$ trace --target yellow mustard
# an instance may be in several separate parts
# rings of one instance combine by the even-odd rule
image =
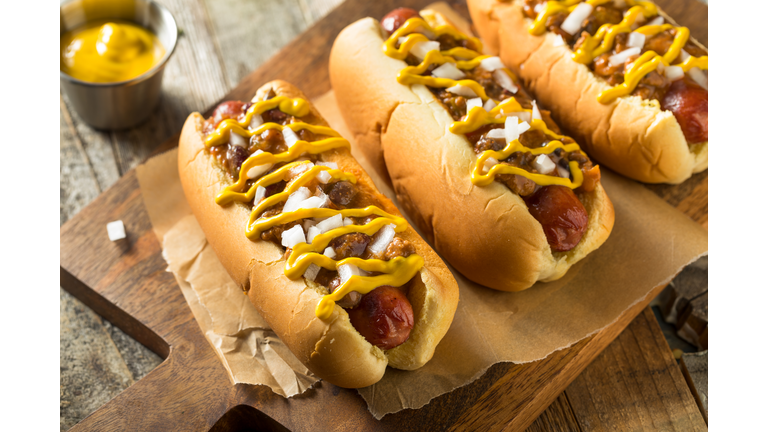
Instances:
[[[311,182],[321,171],[325,171],[337,180],[356,183],[357,179],[354,174],[320,165],[310,165],[310,161],[295,161],[302,154],[317,154],[337,148],[350,148],[349,143],[330,127],[314,125],[299,121],[285,126],[274,123],[266,123],[253,130],[246,130],[253,116],[275,108],[295,117],[302,117],[309,114],[309,104],[303,99],[278,96],[268,100],[259,102],[250,107],[241,121],[226,119],[205,140],[208,147],[228,143],[229,133],[236,133],[247,138],[270,129],[282,130],[287,127],[294,131],[307,130],[326,138],[311,142],[300,140],[293,144],[286,152],[275,154],[264,152],[251,155],[242,165],[238,181],[224,189],[216,198],[217,204],[224,205],[234,202],[249,202],[253,200],[258,187],[266,187],[287,179],[291,171],[305,165],[305,169],[285,190],[264,199],[254,205],[246,231],[246,236],[253,240],[258,239],[262,232],[274,226],[308,218],[327,218],[340,214],[343,218],[379,216],[364,225],[346,225],[315,236],[311,244],[299,243],[292,248],[285,265],[284,272],[291,279],[300,279],[311,264],[330,270],[338,270],[340,266],[347,264],[353,265],[366,272],[381,273],[374,275],[353,275],[332,293],[324,296],[318,304],[315,311],[317,318],[329,319],[336,303],[353,290],[363,295],[382,285],[402,286],[414,277],[424,264],[424,259],[415,253],[406,257],[398,257],[388,261],[353,257],[336,261],[322,254],[334,238],[350,233],[359,232],[372,236],[386,225],[394,224],[396,232],[403,232],[409,227],[403,218],[386,212],[376,206],[369,206],[362,209],[347,209],[339,210],[327,208],[300,209],[290,212],[283,212],[271,217],[258,218],[264,210],[287,200],[290,194]],[[289,162],[278,169],[260,178],[244,191],[248,179],[246,174],[252,167],[278,162]]]
[[[657,53],[653,51],[647,51],[634,61],[629,69],[625,71],[623,83],[602,92],[598,97],[598,101],[604,104],[610,103],[619,97],[631,94],[644,76],[656,69],[661,65],[667,67],[679,56],[691,33],[687,27],[675,27],[670,24],[642,26],[633,31],[649,37],[670,29],[675,29],[675,36],[672,44],[666,53]],[[574,61],[587,65],[593,62],[595,58],[612,50],[617,34],[632,32],[636,22],[639,18],[647,19],[658,15],[658,9],[652,2],[636,0],[625,0],[630,7],[619,24],[603,24],[593,36],[588,36],[572,55]],[[547,1],[528,30],[531,34],[540,35],[545,32],[547,19],[553,14],[561,12],[571,12],[582,0],[565,0],[561,1]],[[708,67],[708,56],[695,57],[691,56],[683,62],[674,66],[682,67],[685,72],[696,66],[705,71]],[[595,6],[606,3],[611,0],[586,0],[588,4]]]
[[[98,83],[107,83],[124,81],[140,76],[159,63],[165,54],[165,49],[154,34],[144,28],[130,22],[106,21],[101,20],[88,23],[81,27],[63,34],[60,39],[60,67],[61,71],[79,80]]]
[[[492,183],[498,174],[517,174],[525,177],[542,186],[553,185],[560,185],[575,189],[583,184],[583,174],[575,161],[568,162],[573,181],[567,178],[530,172],[522,168],[504,164],[496,164],[485,174],[485,163],[490,157],[499,160],[507,159],[513,152],[528,152],[534,154],[551,154],[559,147],[568,152],[581,151],[577,143],[564,144],[559,140],[566,138],[551,131],[541,119],[533,119],[530,130],[540,130],[553,139],[545,146],[534,149],[526,148],[518,139],[510,142],[500,151],[489,150],[482,153],[473,164],[470,178],[474,185],[483,186]],[[441,65],[447,62],[453,63],[459,70],[471,70],[478,66],[483,59],[491,57],[466,48],[455,48],[442,52],[435,50],[428,52],[420,65],[405,67],[397,76],[398,82],[404,85],[420,84],[436,88],[446,88],[461,84],[471,89],[484,101],[489,99],[482,85],[475,80],[467,79],[456,80],[421,75],[433,64]],[[403,60],[416,43],[430,40],[421,31],[433,34],[437,37],[443,34],[448,34],[459,40],[469,39],[481,51],[480,42],[475,38],[470,38],[451,26],[445,25],[432,27],[421,18],[414,17],[409,19],[386,40],[383,47],[385,54],[393,58]],[[480,107],[473,107],[464,118],[451,124],[448,129],[454,134],[469,134],[489,124],[503,124],[506,118],[504,113],[527,112],[533,116],[532,110],[522,108],[515,98],[510,98],[500,103],[489,112]],[[517,78],[505,67],[503,71],[517,84]],[[454,55],[466,60],[455,60]]]

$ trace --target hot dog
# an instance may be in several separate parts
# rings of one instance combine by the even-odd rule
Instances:
[[[600,171],[572,138],[562,135],[547,111],[538,106],[498,57],[483,56],[481,43],[449,24],[443,15],[432,10],[417,11],[400,8],[385,16],[380,23],[370,17],[351,24],[338,35],[330,55],[330,77],[341,111],[360,148],[380,172],[388,172],[401,204],[443,257],[465,276],[483,285],[508,292],[526,289],[538,281],[551,281],[563,276],[569,267],[605,242],[613,226],[613,208],[600,183]]]
[[[679,183],[708,167],[708,86],[706,72],[708,65],[707,49],[690,36],[687,28],[679,26],[652,2],[643,0],[571,0],[557,1],[535,0],[469,0],[468,5],[476,28],[491,52],[498,54],[507,66],[514,67],[536,96],[551,108],[556,119],[582,142],[591,156],[607,166],[629,177],[648,183]]]
[[[179,176],[190,207],[222,264],[283,342],[317,376],[341,387],[365,387],[380,380],[387,365],[409,371],[425,365],[450,326],[458,301],[458,287],[449,270],[432,249],[409,226],[392,203],[377,191],[371,180],[349,152],[349,143],[330,127],[300,91],[284,81],[273,81],[260,88],[251,102],[228,101],[219,105],[208,120],[196,112],[189,116],[181,134],[179,152]]]

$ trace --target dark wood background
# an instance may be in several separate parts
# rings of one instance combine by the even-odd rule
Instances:
[[[207,108],[248,72],[261,64],[280,47],[335,5],[336,1],[296,2],[195,2],[182,5],[166,1],[184,32],[165,77],[164,98],[156,116],[149,123],[130,131],[111,133],[96,132],[81,123],[76,114],[68,109],[65,97],[61,101],[61,223],[66,221],[144,158],[160,143],[178,131],[188,112]],[[598,426],[621,425],[632,428],[669,429],[678,426],[697,426],[696,409],[685,398],[687,388],[651,312],[647,308],[555,401],[531,426],[531,430],[599,430]],[[61,428],[65,429],[143,376],[159,364],[160,358],[61,290],[61,361],[62,365]],[[706,227],[706,177],[705,173],[679,187],[652,187],[658,193]],[[490,387],[474,389],[475,393],[457,392],[451,398],[464,398],[509,391],[504,385],[509,369],[501,365],[491,369],[485,378]],[[272,77],[277,70],[283,71],[281,77],[291,80],[280,67],[263,69],[240,83],[231,93],[240,98],[248,98],[254,87]],[[673,17],[703,15],[706,24],[706,7],[691,2],[661,3]],[[312,97],[328,91],[327,74],[319,73],[300,84]],[[230,413],[221,423],[258,419],[257,413],[241,408]],[[142,341],[164,357],[169,347],[147,333]],[[347,22],[312,28],[318,40],[344,26]],[[300,64],[291,69],[298,78],[310,64]],[[254,28],[262,29],[263,38],[253,38]],[[706,30],[694,34],[706,44]],[[345,5],[347,14],[360,12]],[[132,329],[132,335],[151,331]],[[472,418],[463,418],[464,424],[471,425]],[[494,397],[485,396],[490,405]]]

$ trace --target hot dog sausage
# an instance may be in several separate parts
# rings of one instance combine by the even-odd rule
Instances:
[[[684,135],[687,141],[693,143],[705,142],[708,141],[708,91],[704,89],[687,77],[673,82],[662,101],[661,107],[665,110],[671,111],[674,115],[681,127]]]
[[[402,344],[407,340],[414,325],[413,310],[411,304],[403,293],[396,288],[389,286],[380,286],[364,296],[357,307],[348,311],[351,323],[368,342],[384,350],[390,349]]]
[[[575,247],[581,239],[588,225],[588,217],[585,208],[571,189],[562,186],[552,185],[543,187],[531,195],[524,198],[531,214],[543,227],[548,242],[554,251],[567,251]]]
[[[397,8],[386,15],[382,18],[381,23],[385,30],[387,30],[390,35],[401,26],[410,18],[419,16],[418,12],[413,9],[407,8]]]

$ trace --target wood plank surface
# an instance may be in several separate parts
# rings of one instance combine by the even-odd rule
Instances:
[[[264,2],[268,7],[254,11],[252,4],[232,1],[199,1],[194,5],[163,1],[171,9],[184,32],[173,58],[180,57],[178,69],[170,85],[167,70],[164,86],[164,98],[156,119],[134,130],[112,134],[92,131],[66,108],[66,99],[62,102],[62,224],[124,173],[129,172],[115,191],[129,196],[123,203],[113,196],[94,207],[96,212],[81,217],[96,226],[112,219],[96,221],[95,216],[122,216],[111,211],[117,205],[130,216],[141,219],[143,209],[135,209],[135,177],[130,169],[151,152],[156,143],[176,133],[188,112],[212,106],[213,101],[278,49],[279,45],[290,39],[335,5],[334,1],[316,2],[299,0],[277,7],[277,2]],[[134,292],[124,284],[139,284],[142,292],[160,292],[170,275],[163,272],[164,262],[152,257],[148,250],[159,246],[146,234],[142,234],[120,249],[118,261],[129,258],[131,276],[117,274],[128,269],[125,262],[114,268],[107,264],[100,268],[80,267],[73,273],[62,267],[62,284],[82,298],[100,314],[167,359],[161,366],[102,410],[101,420],[107,417],[106,413],[125,413],[127,405],[146,409],[147,394],[140,390],[179,374],[193,379],[184,368],[192,367],[196,376],[219,378],[222,370],[208,348],[182,299],[159,310],[160,319],[127,312],[141,307],[129,301]],[[508,376],[527,377],[539,371],[535,368],[510,372],[516,365],[496,365],[475,384],[440,398],[420,411],[407,410],[378,422],[349,420],[343,429],[354,430],[355,426],[398,430],[407,423],[413,431],[452,423],[457,430],[474,425],[517,430],[532,422],[530,430],[585,430],[579,420],[580,410],[573,407],[569,391],[579,382],[574,382],[564,395],[553,388],[521,401],[515,414],[520,420],[506,423],[496,419],[491,423],[467,417],[468,410],[451,409],[448,413],[444,407],[485,408],[494,401],[491,394],[510,382]],[[248,98],[256,86],[277,76],[296,82],[312,96],[320,95],[329,89],[327,77],[327,41],[356,16],[384,15],[395,2],[381,2],[373,5],[351,2],[330,16],[323,25],[310,28],[309,35],[288,44],[290,51],[313,53],[298,60],[289,56],[277,56],[266,62],[264,67],[249,75],[225,98]],[[209,389],[199,390],[213,405],[187,424],[191,429],[206,430],[230,412],[242,419],[260,421],[272,430],[279,430],[265,415],[272,415],[294,430],[311,430],[328,413],[316,412],[306,424],[294,424],[288,409],[294,402],[277,401],[269,391],[250,386],[236,386],[233,390],[216,393]],[[704,173],[678,187],[652,187],[655,192],[706,226],[706,177]],[[350,419],[359,414],[362,402],[355,393],[324,384],[316,394],[299,397],[297,401],[308,399],[345,406]],[[92,285],[75,277],[75,273],[97,271],[109,270],[107,279],[91,280]],[[615,333],[581,342],[599,350],[619,333]],[[186,408],[185,400],[168,398],[154,404]],[[186,342],[202,349],[174,353],[174,347],[184,347],[180,334]],[[126,428],[139,424],[91,422],[91,428],[96,425]],[[556,401],[537,419],[542,399],[552,400]],[[243,408],[234,410],[239,402],[264,408],[264,413]],[[106,298],[93,290],[115,285],[116,289]],[[572,363],[567,380],[574,379],[583,365]],[[69,236],[86,237],[87,223],[80,230],[67,231]],[[155,334],[167,318],[174,329]],[[144,423],[160,426],[163,419],[149,416]],[[700,19],[701,9],[690,5],[696,11],[689,16]],[[138,257],[130,253],[138,246],[145,249]],[[703,37],[692,27],[694,36],[706,41],[706,29]],[[674,10],[663,2],[658,2],[675,17]],[[211,360],[216,361],[206,368],[197,363]],[[90,238],[90,242],[76,243],[81,249],[97,239]],[[466,10],[462,2],[453,2],[461,12]],[[182,297],[171,277],[170,282],[177,296]],[[109,256],[113,243],[101,251]],[[164,423],[168,427],[179,428],[179,423]],[[568,355],[551,361],[567,362]],[[631,315],[622,318],[624,326],[630,321]],[[187,319],[177,313],[179,309],[187,312]],[[497,409],[505,409],[506,397]],[[78,429],[89,430],[88,424],[83,424]],[[234,30],[237,25],[250,31]],[[425,3],[405,1],[398,4]],[[137,232],[147,228],[139,224]],[[260,48],[265,40],[268,48]]]

